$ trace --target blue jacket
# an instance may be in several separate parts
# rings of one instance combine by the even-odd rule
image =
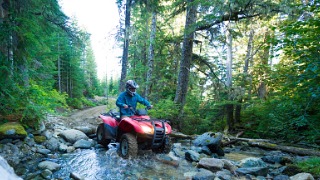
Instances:
[[[150,103],[145,99],[138,94],[136,92],[134,96],[129,95],[126,91],[120,94],[117,99],[116,104],[120,109],[120,115],[130,116],[134,115],[133,111],[129,108],[125,109],[124,106],[125,105],[127,105],[131,107],[135,110],[138,102],[146,106],[150,106]]]

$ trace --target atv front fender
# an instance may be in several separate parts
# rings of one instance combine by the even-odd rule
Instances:
[[[130,132],[134,131],[134,132],[143,134],[144,132],[142,128],[138,123],[137,121],[134,121],[129,118],[125,118],[121,120],[119,124],[119,129],[123,132]]]

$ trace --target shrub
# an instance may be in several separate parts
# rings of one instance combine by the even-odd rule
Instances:
[[[314,157],[310,158],[306,160],[299,162],[297,164],[298,167],[305,172],[311,173],[313,176],[320,177],[320,165],[319,167],[320,161],[320,157]]]

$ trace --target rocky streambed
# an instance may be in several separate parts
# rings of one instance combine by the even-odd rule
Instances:
[[[23,179],[141,179],[182,179],[197,179],[201,180],[220,179],[226,180],[233,179],[269,179],[284,180],[289,179],[304,180],[318,178],[309,173],[303,172],[290,165],[294,162],[303,160],[310,157],[304,156],[299,156],[279,151],[269,151],[254,147],[250,147],[244,142],[242,142],[223,148],[224,156],[216,152],[217,137],[222,137],[220,133],[212,133],[208,132],[198,136],[193,140],[175,138],[173,148],[169,154],[155,154],[150,151],[141,151],[136,159],[124,159],[118,156],[117,151],[118,144],[110,144],[108,150],[97,143],[94,134],[96,125],[100,123],[97,119],[95,113],[81,112],[81,115],[75,115],[65,118],[49,116],[38,131],[31,130],[27,130],[25,134],[19,134],[14,128],[7,130],[7,134],[0,142],[0,156],[4,157],[0,161],[0,173],[5,171],[10,175],[16,174]],[[13,168],[14,172],[7,166],[6,161]],[[16,175],[13,179],[19,179]]]

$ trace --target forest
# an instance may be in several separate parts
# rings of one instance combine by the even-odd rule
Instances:
[[[96,96],[116,97],[124,88],[124,83],[129,79],[135,80],[140,86],[138,93],[149,100],[155,107],[148,112],[152,117],[170,120],[176,129],[186,134],[200,134],[207,131],[221,131],[233,133],[242,131],[245,137],[279,139],[285,142],[320,145],[320,12],[319,3],[315,0],[141,0],[117,0],[120,16],[119,28],[115,37],[123,52],[119,60],[122,66],[121,76],[117,78],[107,77],[101,80],[97,78],[95,59],[90,42],[90,35],[64,14],[57,0],[49,0],[45,2],[38,0],[0,0],[0,124],[10,121],[19,121],[27,127],[32,127],[44,120],[47,114],[61,112],[68,109],[79,109],[97,105],[92,99]]]

